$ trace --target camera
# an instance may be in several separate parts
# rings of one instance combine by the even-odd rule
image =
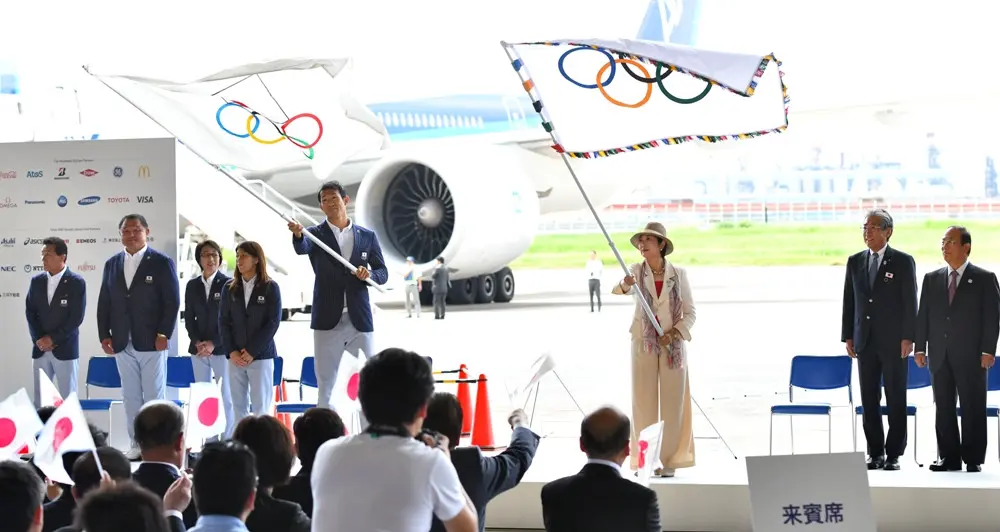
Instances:
[[[437,432],[432,430],[427,429],[423,429],[415,438],[419,441],[423,442],[423,436],[429,436],[434,440],[437,445],[442,445],[444,438],[444,436]]]

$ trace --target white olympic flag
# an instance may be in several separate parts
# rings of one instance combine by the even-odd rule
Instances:
[[[118,225],[122,216],[131,213],[143,214],[150,226],[150,246],[177,261],[178,220],[176,204],[175,139],[155,139],[45,142],[0,144],[0,311],[5,318],[0,325],[0,348],[3,354],[3,369],[0,373],[0,398],[9,395],[21,387],[32,389],[32,344],[25,318],[25,299],[31,278],[42,271],[41,261],[42,239],[51,236],[62,238],[68,245],[67,267],[80,274],[87,283],[87,301],[85,317],[80,329],[80,356],[79,383],[82,398],[87,365],[91,356],[102,354],[97,328],[96,312],[104,261],[122,250]],[[169,353],[174,356],[177,350],[175,329]]]

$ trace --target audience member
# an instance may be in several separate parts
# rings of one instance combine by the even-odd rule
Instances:
[[[71,488],[71,494],[77,504],[91,491],[99,487],[102,481],[102,470],[110,480],[117,481],[130,480],[132,474],[131,463],[123,452],[111,447],[101,447],[95,450],[100,460],[101,469],[98,468],[94,458],[94,453],[84,453],[77,458],[73,465],[70,475],[75,485]],[[74,525],[68,525],[58,529],[56,532],[82,532]]]
[[[542,488],[541,499],[545,529],[549,532],[657,532],[661,530],[657,499],[654,491],[622,476],[621,467],[629,454],[631,424],[628,417],[616,409],[604,407],[586,416],[581,426],[580,445],[589,461],[579,473],[550,482]]]
[[[185,423],[183,411],[173,401],[155,400],[144,405],[135,416],[133,433],[135,442],[139,448],[142,460],[132,477],[135,482],[148,489],[159,498],[163,497],[169,488],[182,474],[183,461],[185,453],[184,430]],[[193,527],[197,521],[197,511],[195,505],[189,505],[183,512],[184,526]]]
[[[277,530],[293,532],[309,532],[312,522],[297,503],[274,498],[271,493],[274,486],[286,482],[289,478],[295,457],[291,436],[286,428],[276,418],[269,416],[249,416],[242,419],[235,428],[232,439],[246,445],[254,454],[258,478],[254,509],[245,520],[246,528],[252,532],[267,532]]]
[[[60,489],[59,496],[44,505],[45,518],[42,532],[52,532],[73,523],[74,513],[77,507],[77,503],[72,494],[72,486],[57,483]],[[72,477],[75,461],[81,456],[87,453],[76,451],[63,453],[62,460],[65,471]],[[91,423],[87,423],[93,440],[97,448],[107,446],[107,434]],[[44,478],[44,473],[39,472]]]
[[[257,477],[254,454],[248,447],[236,441],[206,444],[194,469],[194,499],[200,515],[197,525],[188,532],[248,532],[244,522],[253,510],[256,497]]]
[[[450,463],[447,437],[420,433],[434,385],[431,368],[426,359],[412,352],[390,347],[371,358],[360,372],[359,397],[363,413],[370,425],[365,432],[323,444],[317,453],[311,479],[314,499],[314,529],[328,532],[370,530],[390,530],[394,532],[426,532],[434,516],[440,518],[448,532],[476,532],[478,528],[475,508],[462,486],[454,467]]]
[[[38,532],[42,530],[44,514],[42,504],[44,492],[44,485],[30,465],[17,460],[2,460],[0,464],[0,522],[4,523],[3,529],[12,532]]]
[[[526,416],[522,409],[515,410],[509,417],[508,421],[513,431],[510,444],[502,453],[496,456],[483,456],[478,447],[468,447],[456,448],[460,440],[464,413],[455,395],[448,393],[435,393],[430,400],[423,425],[425,429],[441,433],[448,438],[451,461],[457,472],[462,485],[472,501],[477,511],[480,532],[485,529],[485,515],[487,503],[499,494],[516,486],[520,481],[529,467],[536,452],[540,437],[524,425]],[[445,530],[439,519],[434,518],[430,532],[441,532]]]
[[[346,433],[343,421],[335,411],[325,408],[315,407],[307,410],[295,420],[293,427],[296,451],[300,464],[300,469],[286,484],[273,486],[272,495],[275,498],[298,503],[306,515],[312,517],[313,503],[312,488],[310,484],[310,478],[316,454],[321,445],[327,441],[343,437]]]
[[[148,490],[131,481],[109,483],[89,492],[81,501],[75,522],[75,528],[89,532],[181,532],[185,530],[180,522],[174,518],[173,524],[168,524],[162,501]]]

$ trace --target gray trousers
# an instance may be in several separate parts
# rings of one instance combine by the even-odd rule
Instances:
[[[433,296],[433,303],[435,318],[442,319],[445,317],[446,303],[447,294],[445,292],[444,294],[434,293]]]
[[[314,330],[314,342],[315,366],[318,388],[318,396],[317,407],[331,408],[331,399],[338,375],[344,353],[348,352],[356,357],[360,357],[363,351],[365,360],[374,356],[373,332],[360,332],[354,327],[348,314],[344,313],[337,325],[331,330]]]
[[[60,395],[65,399],[71,394],[77,392],[78,370],[79,359],[67,360],[59,360],[50,352],[44,352],[40,358],[33,359],[34,399],[36,408],[40,408],[42,401],[40,394],[40,376],[38,370],[41,369],[51,381],[55,384]]]
[[[417,317],[420,317],[421,309],[418,286],[416,285],[406,285],[404,290],[405,298],[405,305],[408,316],[412,316],[413,309],[414,311],[415,309]]]

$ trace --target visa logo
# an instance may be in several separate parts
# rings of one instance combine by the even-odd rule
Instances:
[[[152,196],[136,196],[138,204],[139,203],[154,203],[154,200]]]
[[[41,170],[35,171],[33,170],[29,170],[26,174],[27,179],[28,178],[42,178],[43,176],[43,171]]]

